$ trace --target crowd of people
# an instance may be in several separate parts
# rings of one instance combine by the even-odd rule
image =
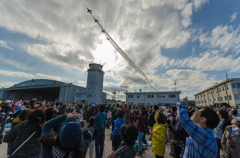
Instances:
[[[7,154],[12,158],[17,158],[21,157],[28,158],[77,158],[94,157],[99,158],[103,157],[105,139],[111,139],[112,143],[112,152],[108,154],[110,158],[133,158],[137,155],[144,156],[145,148],[149,143],[147,139],[151,140],[151,148],[156,158],[163,158],[165,154],[166,143],[170,146],[170,155],[175,158],[187,157],[188,158],[213,158],[217,157],[234,158],[239,158],[240,144],[240,110],[235,107],[228,108],[226,107],[192,107],[188,105],[188,99],[184,98],[178,105],[166,106],[154,105],[142,106],[144,105],[96,104],[87,104],[81,103],[77,104],[59,103],[57,100],[53,102],[41,101],[34,99],[30,101],[12,101],[8,100],[0,102],[0,121],[1,125],[0,134],[0,144],[4,142],[8,143]],[[106,138],[105,129],[107,128],[112,130],[110,138]],[[10,130],[4,133],[6,124],[10,125]]]

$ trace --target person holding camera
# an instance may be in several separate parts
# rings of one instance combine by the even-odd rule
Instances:
[[[220,120],[217,114],[212,108],[208,107],[206,107],[197,111],[189,118],[188,109],[188,101],[187,97],[182,100],[178,106],[178,117],[180,122],[182,126],[188,134],[189,136],[186,140],[186,144],[184,153],[183,157],[187,158],[188,157],[214,158],[217,157],[218,153],[218,148],[216,138],[215,138],[213,133],[213,129],[216,128]]]
[[[92,134],[88,131],[86,122],[84,119],[81,123],[76,120],[80,117],[80,113],[73,112],[65,115],[61,115],[48,121],[43,125],[42,132],[42,136],[40,140],[42,144],[42,155],[41,153],[42,158],[84,158],[86,155],[87,150],[92,140]],[[59,125],[60,124],[61,124],[61,128],[59,132],[57,134],[53,132],[53,128]]]

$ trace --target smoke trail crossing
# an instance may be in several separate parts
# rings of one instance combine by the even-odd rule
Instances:
[[[99,22],[93,15],[91,10],[87,8],[87,13],[89,13],[94,20],[94,22],[96,22],[101,29],[102,31],[102,33],[104,33],[107,39],[110,43],[121,55],[137,72],[141,74],[146,82],[150,87],[156,91],[158,91],[149,81],[149,80],[146,74],[136,65],[135,64],[129,57],[118,45],[106,31]]]

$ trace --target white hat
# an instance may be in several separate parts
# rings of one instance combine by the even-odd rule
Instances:
[[[8,103],[6,104],[13,102],[10,100],[6,100],[5,103]]]
[[[165,111],[168,109],[164,106],[161,106],[161,108]]]

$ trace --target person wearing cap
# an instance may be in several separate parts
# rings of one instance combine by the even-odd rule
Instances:
[[[137,138],[138,138],[138,131],[136,127],[137,126],[132,125],[128,125],[124,124],[125,125],[121,126],[121,130],[120,128],[121,133],[121,137],[123,141],[123,145],[117,150],[110,155],[109,157],[112,158],[134,158],[136,154],[133,147]]]
[[[80,117],[80,114],[73,112],[74,113],[69,113],[65,115],[61,115],[48,121],[43,125],[42,132],[42,136],[40,140],[42,144],[42,151],[41,157],[44,158],[84,158],[86,154],[86,152],[92,139],[92,134],[88,131],[86,122],[85,120],[81,123],[76,120]],[[61,128],[59,132],[56,134],[52,131],[54,127],[59,125],[60,124],[61,124]]]
[[[223,154],[224,154],[224,157],[229,158],[229,157],[234,158],[239,158],[240,144],[240,117],[236,117],[231,120],[232,125],[227,126],[223,134],[221,141]]]
[[[1,127],[0,132],[0,144],[2,144],[3,135],[4,129],[5,131],[5,126],[7,119],[8,116],[11,109],[11,107],[12,101],[8,100],[6,100],[2,105],[1,103],[0,118],[1,125],[0,129]]]

